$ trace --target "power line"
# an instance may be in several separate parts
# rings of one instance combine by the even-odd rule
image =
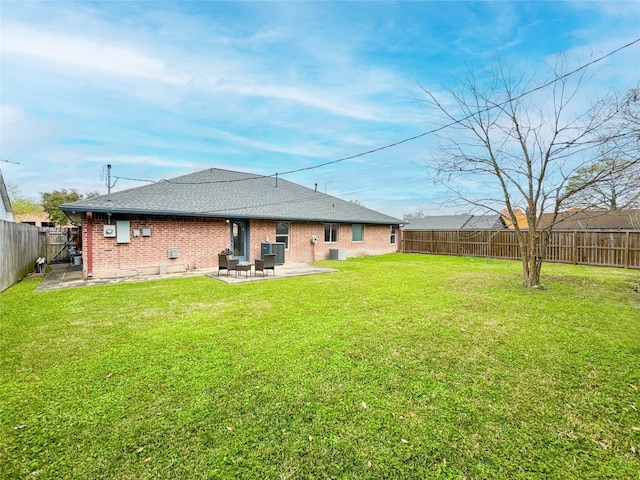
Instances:
[[[160,180],[175,184],[183,184],[187,185],[204,184],[229,183],[263,178],[276,177],[316,169],[365,156],[398,146],[441,131],[456,125],[458,125],[481,113],[485,113],[494,109],[503,107],[509,103],[522,98],[550,86],[583,70],[615,54],[640,42],[640,37],[630,42],[582,65],[539,86],[532,88],[503,102],[486,107],[468,115],[460,119],[454,120],[444,125],[410,137],[363,152],[314,165],[286,171],[264,176],[259,175],[243,178],[228,180],[222,180],[195,182],[183,182],[172,180]],[[128,178],[128,180],[139,181],[150,181],[147,180]]]
[[[137,181],[141,182],[158,183],[157,181],[145,179],[141,179],[133,178],[118,176],[112,176],[117,180],[122,179],[124,180]]]
[[[357,158],[391,148],[443,130],[459,124],[475,116],[480,113],[484,113],[493,109],[507,105],[509,103],[520,99],[577,73],[619,52],[620,51],[640,42],[639,38],[622,46],[569,72],[553,79],[544,84],[526,91],[506,101],[490,106],[468,115],[461,119],[455,120],[449,123],[423,133],[361,153],[320,164],[280,173],[281,175],[310,170]]]

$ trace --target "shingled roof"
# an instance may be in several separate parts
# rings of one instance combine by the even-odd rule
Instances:
[[[559,213],[553,226],[555,230],[627,230],[636,230],[640,229],[640,209],[633,210],[595,211],[580,211],[580,210],[561,212]],[[538,228],[545,228],[550,226],[553,218],[553,214],[542,214]]]
[[[459,215],[428,216],[416,219],[411,219],[404,228],[406,230],[462,230],[501,229],[506,228],[504,221],[500,215],[496,214],[482,215],[462,214]]]
[[[63,205],[59,208],[68,214],[91,212],[161,215],[288,220],[399,225],[400,220],[361,206],[280,178],[212,168],[205,170],[143,186]]]

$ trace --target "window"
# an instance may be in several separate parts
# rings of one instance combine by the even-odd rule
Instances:
[[[397,232],[397,226],[395,225],[391,225],[390,228],[390,242],[393,246],[394,245],[396,244]]]
[[[330,224],[325,224],[325,242],[332,243],[334,243],[338,241],[338,225],[334,223],[328,223]]]
[[[289,248],[289,239],[290,223],[286,221],[277,221],[276,224],[276,242],[281,242],[285,244],[285,249],[288,250]]]
[[[360,224],[353,224],[352,227],[352,241],[355,242],[362,242],[364,238],[364,225]]]

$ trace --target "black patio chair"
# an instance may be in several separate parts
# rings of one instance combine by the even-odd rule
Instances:
[[[228,255],[222,254],[218,254],[219,265],[218,272],[218,276],[220,276],[220,270],[227,270],[227,276],[229,276],[229,271],[231,270],[236,271],[236,268],[240,260],[234,259],[230,259]]]
[[[259,259],[255,259],[255,270],[256,276],[258,271],[262,271],[264,277],[267,270],[271,270],[275,277],[275,264],[276,254],[265,254],[263,260]]]

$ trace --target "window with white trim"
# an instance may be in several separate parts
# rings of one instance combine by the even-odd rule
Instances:
[[[352,241],[355,242],[363,242],[364,238],[364,225],[362,224],[353,224],[352,227]]]
[[[396,244],[397,236],[397,226],[395,225],[391,225],[390,228],[390,242],[393,246],[394,245]]]
[[[334,223],[326,223],[324,231],[324,239],[326,243],[334,243],[338,242],[338,224]]]
[[[290,222],[286,221],[277,221],[276,224],[276,242],[281,242],[285,244],[285,249],[288,250],[289,248],[290,224]]]

